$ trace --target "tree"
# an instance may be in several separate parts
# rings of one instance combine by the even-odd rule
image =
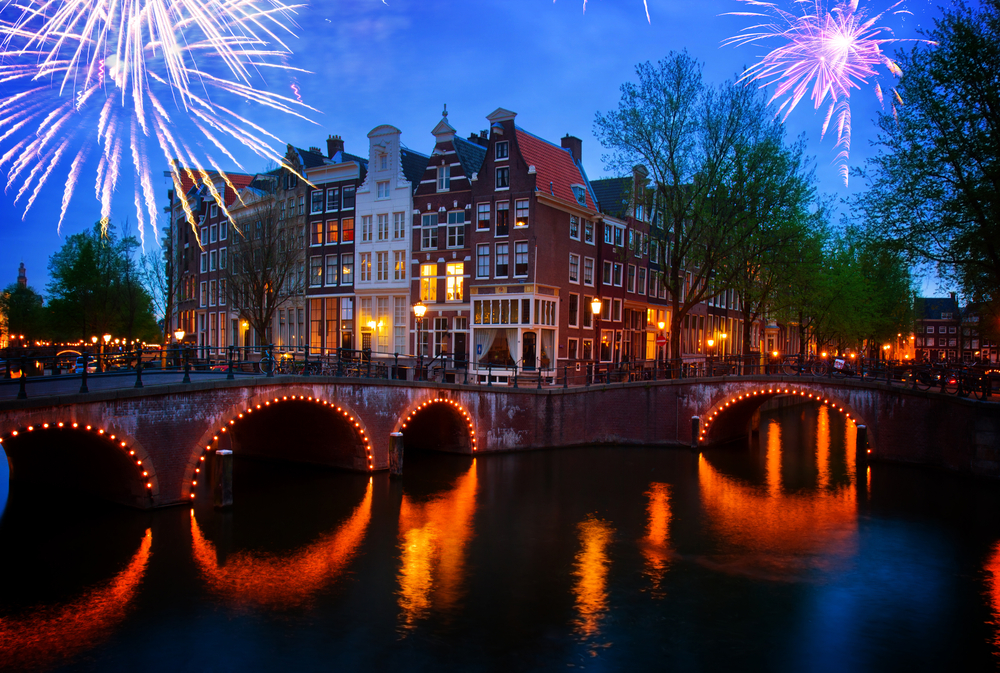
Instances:
[[[47,334],[43,304],[43,297],[31,287],[13,283],[0,292],[0,318],[5,325],[8,334],[24,335],[29,340],[44,338]]]
[[[163,316],[163,330],[165,334],[171,327],[169,321],[174,312],[174,308],[180,297],[183,278],[180,272],[183,266],[183,248],[177,245],[172,236],[170,227],[164,227],[159,251],[141,255],[139,265],[142,283],[150,297],[155,315]]]
[[[655,192],[655,222],[652,235],[659,275],[670,292],[670,353],[679,355],[682,320],[696,305],[733,287],[736,277],[748,273],[739,264],[730,263],[758,230],[758,214],[746,210],[746,204],[767,188],[776,148],[781,146],[782,132],[757,91],[729,82],[715,89],[702,83],[701,65],[685,53],[672,53],[655,66],[648,62],[637,66],[638,83],[624,83],[617,111],[595,117],[595,135],[611,153],[603,157],[607,166],[626,175],[636,163],[645,166]]]
[[[860,173],[869,186],[854,204],[881,233],[912,260],[936,265],[942,276],[957,282],[967,296],[978,301],[997,301],[1000,288],[1000,72],[992,64],[1000,63],[1000,4],[995,0],[985,0],[974,10],[962,2],[945,11],[927,37],[937,45],[920,44],[898,60],[903,72],[898,89],[904,105],[897,106],[898,118],[883,114],[879,121],[881,133],[875,144],[879,151]]]
[[[235,232],[231,237],[225,280],[226,285],[225,294],[233,310],[237,311],[242,320],[246,320],[254,331],[260,344],[268,343],[269,327],[275,312],[289,295],[301,294],[305,285],[301,272],[304,254],[296,226],[290,222],[279,218],[279,209],[274,195],[255,189],[246,189],[242,206],[231,210]]]
[[[133,237],[117,238],[114,226],[109,224],[105,231],[99,222],[91,230],[72,235],[50,258],[48,267],[51,279],[47,289],[50,296],[49,307],[54,329],[67,338],[88,339],[92,336],[107,333],[121,334],[127,338],[156,339],[158,333],[149,295],[140,284],[134,253],[137,243]]]

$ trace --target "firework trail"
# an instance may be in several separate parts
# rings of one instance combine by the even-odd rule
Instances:
[[[71,198],[81,179],[88,152],[98,153],[94,189],[105,222],[110,215],[112,198],[129,158],[135,170],[134,197],[141,238],[146,224],[156,230],[157,209],[147,149],[156,146],[175,171],[183,170],[194,184],[201,184],[217,195],[208,172],[187,170],[186,166],[210,165],[229,182],[208,149],[216,150],[238,166],[223,141],[235,141],[264,158],[283,165],[283,156],[269,144],[279,139],[234,110],[236,104],[262,106],[305,119],[305,111],[316,111],[300,101],[254,87],[264,69],[303,72],[282,62],[291,53],[284,40],[291,36],[291,19],[300,5],[287,5],[281,0],[19,0],[0,0],[0,142],[12,145],[0,150],[0,169],[7,170],[6,191],[18,186],[14,203],[23,203],[24,217],[54,173],[65,177],[58,228],[63,222]],[[185,122],[183,133],[176,122]]]
[[[878,67],[883,66],[897,78],[903,74],[898,66],[883,50],[885,45],[900,42],[928,42],[924,40],[906,40],[889,37],[891,29],[876,25],[888,14],[911,14],[900,8],[902,0],[870,18],[859,6],[859,0],[844,0],[828,10],[825,0],[795,0],[803,9],[799,15],[781,9],[774,3],[755,0],[739,0],[755,9],[747,12],[730,12],[726,15],[762,17],[766,22],[744,28],[739,34],[724,41],[723,45],[739,46],[773,40],[782,42],[757,63],[746,69],[739,81],[758,81],[764,87],[775,84],[775,91],[769,102],[783,99],[777,111],[785,119],[807,93],[817,110],[825,104],[826,110],[821,131],[822,139],[833,121],[837,134],[835,163],[839,164],[839,171],[846,188],[851,137],[850,91],[869,84],[884,107],[883,90],[877,81]],[[896,102],[903,102],[894,88],[891,103],[894,116]]]

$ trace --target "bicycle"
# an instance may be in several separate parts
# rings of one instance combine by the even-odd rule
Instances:
[[[824,361],[815,359],[811,360],[804,360],[803,356],[799,355],[790,355],[785,358],[782,364],[782,370],[785,375],[790,376],[795,376],[803,374],[811,374],[814,376],[821,376],[826,373],[826,365]]]

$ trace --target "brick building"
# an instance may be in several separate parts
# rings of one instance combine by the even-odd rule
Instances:
[[[934,362],[944,360],[957,360],[960,356],[960,335],[962,327],[960,310],[953,292],[948,298],[916,298],[914,306],[914,337],[915,359],[919,362]]]

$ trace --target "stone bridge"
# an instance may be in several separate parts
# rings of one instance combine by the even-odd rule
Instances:
[[[927,464],[989,478],[1000,478],[1000,404],[902,388],[882,382],[788,377],[731,377],[631,383],[589,387],[529,389],[363,379],[280,377],[212,381],[0,402],[0,443],[8,458],[12,478],[63,491],[80,492],[140,508],[162,507],[211,496],[204,477],[208,458],[215,449],[231,448],[235,454],[363,471],[387,470],[390,433],[402,432],[406,449],[427,449],[474,454],[596,444],[631,444],[696,447],[745,437],[753,428],[756,412],[764,402],[777,397],[792,397],[825,405],[867,428],[871,459]]]

